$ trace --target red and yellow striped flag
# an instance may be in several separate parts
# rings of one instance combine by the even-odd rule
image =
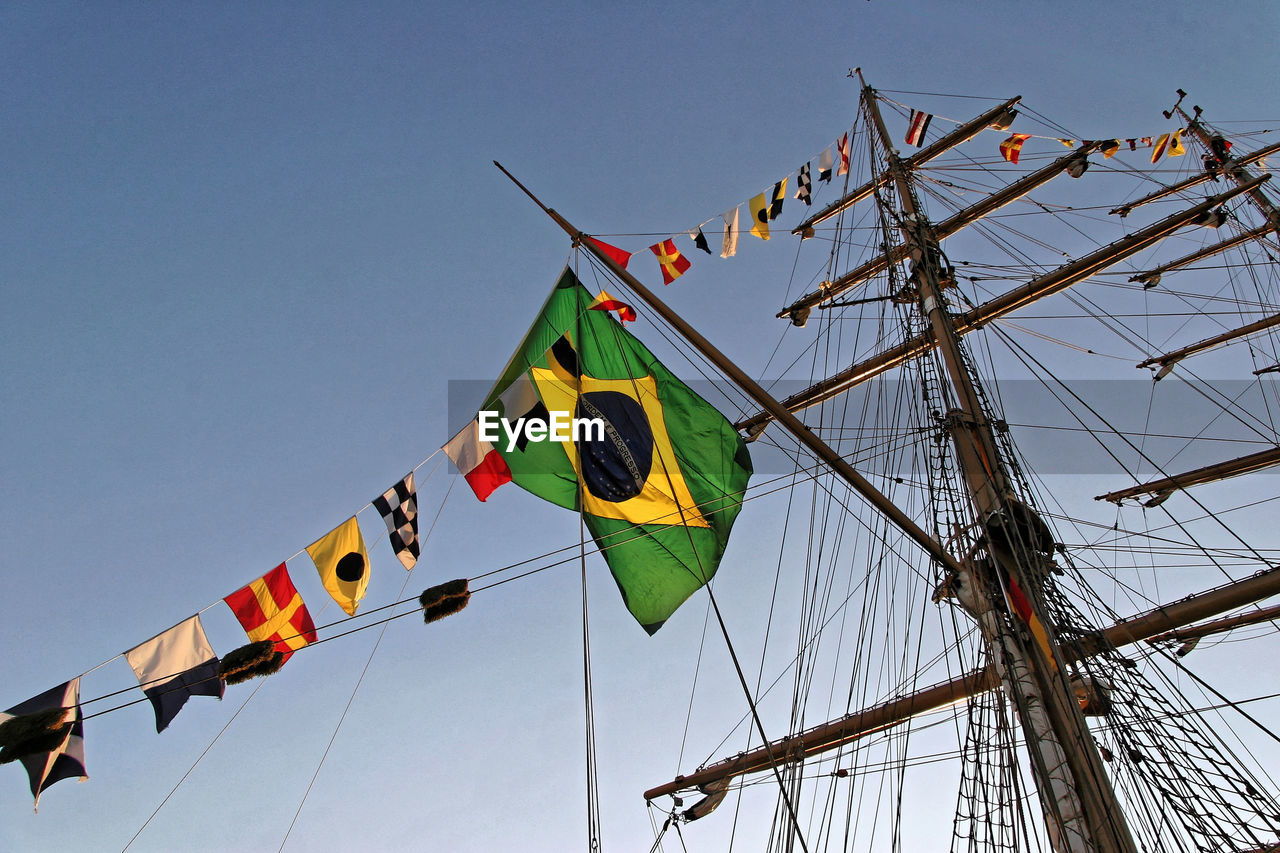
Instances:
[[[1007,576],[1006,600],[1012,611],[1027,625],[1049,664],[1057,672],[1058,666],[1052,652],[1047,633],[1044,626],[1035,614],[1029,601],[1013,576]]]
[[[1155,164],[1164,155],[1167,149],[1171,135],[1167,133],[1159,136],[1154,143],[1154,147],[1150,163]]]
[[[593,302],[588,306],[588,310],[617,311],[620,323],[634,322],[638,317],[634,309],[628,304],[616,299],[606,291],[602,290]]]
[[[293,652],[317,639],[316,631],[308,610],[289,577],[286,564],[282,563],[270,572],[228,596],[224,599],[239,621],[251,641],[272,641],[287,661]]]
[[[1019,159],[1021,149],[1026,139],[1030,138],[1031,134],[1012,134],[1009,138],[1002,142],[999,147],[1000,152],[1003,158],[1010,163],[1017,164]]]
[[[648,248],[657,256],[663,273],[664,285],[668,285],[690,268],[691,264],[677,249],[672,238]]]

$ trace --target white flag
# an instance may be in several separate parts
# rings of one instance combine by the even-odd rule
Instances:
[[[739,206],[735,206],[732,210],[723,214],[725,224],[724,237],[720,255],[723,259],[736,255],[739,230]]]

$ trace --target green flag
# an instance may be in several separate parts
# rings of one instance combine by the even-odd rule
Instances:
[[[581,511],[592,536],[603,553],[631,614],[652,635],[681,604],[715,574],[752,470],[746,446],[729,421],[680,381],[604,310],[592,310],[593,297],[567,268],[486,401],[479,420],[519,486],[557,505]]]

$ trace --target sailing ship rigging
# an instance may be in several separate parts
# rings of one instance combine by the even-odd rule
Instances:
[[[1074,221],[1104,218],[1096,206],[1040,198],[1063,174],[1081,184],[1101,173],[1104,192],[1145,173],[1112,160],[1120,140],[1064,141],[1073,150],[1022,176],[958,149],[990,129],[1007,130],[1018,116],[1019,98],[1007,99],[904,157],[882,109],[896,104],[862,80],[856,138],[864,171],[838,198],[794,227],[797,237],[825,248],[825,275],[776,314],[817,339],[808,351],[815,375],[807,387],[778,402],[554,210],[546,211],[611,275],[647,303],[743,392],[742,434],[793,455],[795,492],[808,491],[812,520],[803,544],[800,630],[784,671],[792,693],[783,734],[755,741],[645,791],[646,801],[666,803],[668,828],[773,792],[774,814],[767,849],[912,849],[921,807],[938,812],[944,784],[955,798],[950,823],[952,850],[1147,851],[1256,851],[1280,849],[1280,802],[1263,763],[1181,694],[1206,683],[1179,661],[1200,639],[1252,625],[1274,632],[1276,611],[1256,603],[1280,592],[1275,550],[1246,532],[1246,506],[1213,513],[1190,489],[1280,463],[1273,417],[1275,348],[1278,213],[1262,163],[1280,144],[1255,148],[1182,108],[1184,92],[1169,112],[1204,153],[1184,180],[1105,206],[1113,239],[1085,246]],[[1264,450],[1184,471],[1157,455],[1157,435],[1135,441],[1020,341],[1006,317],[1035,304],[1096,320],[1114,341],[1141,350],[1147,393],[1163,392],[1173,372],[1206,404],[1226,404],[1187,437],[1242,430]],[[1042,376],[1040,387],[1139,482],[1096,496],[1122,506],[1109,527],[1071,516],[1023,460],[1009,411],[1018,407],[990,374],[1002,362]],[[1256,361],[1238,394],[1180,372],[1190,358],[1244,339]],[[1181,305],[1168,340],[1192,338],[1195,312],[1226,303],[1247,323],[1165,350],[1151,320],[1170,299]],[[1079,286],[1091,282],[1113,291],[1145,318],[1140,328],[1105,312]],[[1041,233],[998,213],[1017,203],[1067,230]],[[915,782],[914,773],[937,759],[959,769],[956,780]],[[1040,340],[1092,354],[1100,350],[1072,344],[1061,314]],[[944,758],[917,745],[934,743],[945,722],[958,743]],[[1246,710],[1227,702],[1230,721],[1277,737]],[[1181,569],[1191,559],[1213,582],[1191,590]],[[1219,285],[1207,297],[1173,284],[1183,275]],[[1173,512],[1174,494],[1186,495],[1191,517]],[[1202,244],[1189,253],[1167,247],[1187,237]],[[969,259],[994,248],[1005,255],[994,263]],[[1162,604],[1147,586],[1186,597]],[[819,703],[831,720],[811,721]],[[809,453],[826,468],[815,475]]]

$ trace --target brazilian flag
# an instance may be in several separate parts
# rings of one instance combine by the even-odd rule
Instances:
[[[518,486],[559,506],[581,511],[594,540],[603,553],[629,610],[647,632],[655,633],[680,604],[715,575],[752,469],[746,446],[728,421],[671,373],[605,310],[592,310],[593,297],[567,268],[487,399],[484,410],[498,413],[514,426],[522,418],[540,425],[531,435],[526,427],[515,440],[504,431],[496,444]],[[573,418],[589,424],[574,435],[568,424]]]

